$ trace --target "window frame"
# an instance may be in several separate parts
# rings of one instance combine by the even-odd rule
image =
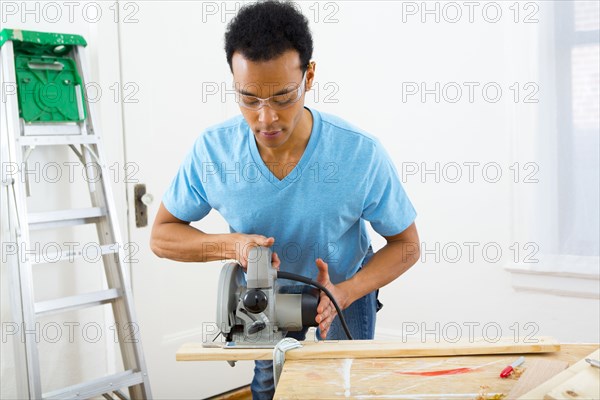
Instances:
[[[560,232],[566,232],[565,227],[571,221],[558,211],[571,204],[568,198],[569,190],[561,190],[569,185],[571,171],[560,166],[570,166],[573,161],[573,138],[577,131],[573,122],[573,111],[571,53],[575,46],[600,43],[600,30],[588,31],[575,31],[575,11],[574,2],[568,1],[554,2],[548,16],[553,25],[539,34],[549,34],[548,49],[542,49],[539,60],[543,63],[551,53],[551,64],[541,66],[547,70],[540,74],[540,79],[553,80],[554,96],[547,108],[538,110],[541,116],[544,112],[552,112],[556,114],[554,133],[550,146],[556,155],[556,192],[558,196],[556,206],[558,235],[556,242],[560,246],[561,241]],[[600,282],[599,257],[558,254],[542,256],[537,264],[513,264],[505,268],[511,275],[512,286],[514,290],[590,299],[600,299]],[[545,130],[547,121],[542,121],[539,130]],[[518,224],[520,220],[516,219],[512,222]],[[513,204],[518,208],[518,203]]]

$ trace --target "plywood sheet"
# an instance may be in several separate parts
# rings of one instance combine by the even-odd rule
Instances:
[[[515,385],[508,394],[507,400],[511,400],[516,399],[527,392],[545,382],[554,376],[563,371],[569,366],[568,362],[556,360],[531,360],[526,362],[524,366],[525,372],[520,377]]]
[[[584,399],[600,399],[600,369],[596,367],[588,366],[574,375],[573,377],[560,384],[545,395],[544,400],[561,400]]]
[[[346,359],[286,360],[280,380],[275,393],[275,399],[344,399],[348,398],[363,399],[409,399],[414,400],[437,399],[475,399],[484,386],[488,396],[498,393],[507,394],[520,381],[514,377],[503,379],[498,376],[504,367],[514,361],[519,355],[479,355],[444,357],[378,358]],[[559,352],[525,354],[524,369],[538,360],[558,360],[573,364],[599,346],[593,345],[562,345]],[[417,371],[445,371],[449,373],[430,376],[417,376],[405,373]],[[541,400],[543,396],[536,399]]]
[[[519,400],[536,400],[543,399],[547,393],[551,392],[555,388],[574,376],[581,371],[588,368],[593,368],[585,360],[585,358],[590,358],[599,359],[600,355],[600,349],[596,346],[597,350],[590,354],[579,357],[579,361],[573,363],[571,367],[567,369],[520,397]]]

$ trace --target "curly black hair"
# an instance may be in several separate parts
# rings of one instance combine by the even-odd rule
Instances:
[[[254,62],[271,60],[279,56],[288,50],[295,49],[299,54],[302,71],[305,72],[313,52],[313,42],[307,18],[299,11],[296,5],[287,1],[268,0],[242,6],[237,15],[229,22],[225,35],[225,49],[228,63],[232,73],[232,57],[235,51],[239,51],[246,58]]]

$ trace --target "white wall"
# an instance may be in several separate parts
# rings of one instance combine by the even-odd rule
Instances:
[[[380,2],[341,2],[301,3],[301,7],[310,20],[315,43],[317,97],[308,96],[308,105],[337,115],[376,135],[385,144],[403,178],[404,185],[418,213],[417,224],[423,245],[422,261],[379,293],[385,307],[378,315],[377,337],[413,338],[447,336],[476,336],[550,335],[566,342],[599,342],[599,303],[595,300],[514,291],[507,267],[513,264],[516,241],[521,248],[516,261],[521,263],[527,253],[524,244],[538,240],[532,226],[523,227],[519,217],[544,204],[535,203],[523,208],[523,193],[536,187],[523,183],[523,168],[518,183],[514,183],[514,163],[539,162],[535,140],[553,116],[538,112],[551,100],[541,78],[547,72],[538,52],[548,38],[539,35],[540,24],[549,22],[542,12],[546,2],[540,2],[539,23],[522,23],[533,10],[520,3],[519,22],[515,23],[511,3],[503,3],[501,20],[493,24],[494,8],[483,1],[469,22],[469,10],[458,1],[463,17],[456,23],[447,22],[456,14],[440,2],[440,22],[434,22],[435,15],[422,15],[421,2]],[[135,22],[121,24],[122,83],[133,82],[139,87],[134,103],[125,103],[126,160],[140,165],[136,177],[157,199],[148,211],[153,216],[161,197],[187,149],[203,128],[238,113],[230,95],[221,103],[221,94],[201,96],[208,85],[231,85],[222,42],[226,24],[239,3],[136,2],[137,9],[122,10],[134,14]],[[158,259],[148,252],[149,228],[135,229],[131,215],[129,219],[130,240],[140,245],[139,262],[133,265],[134,289],[153,391],[157,398],[193,398],[211,395],[250,381],[251,363],[241,363],[233,370],[224,363],[175,363],[174,352],[182,342],[201,340],[202,322],[213,321],[219,263],[185,264]],[[102,24],[87,26],[96,74],[102,82],[118,81],[115,27],[107,22],[105,31]],[[449,91],[437,103],[431,93],[422,101],[419,93],[403,99],[402,91],[424,83],[429,90],[438,82]],[[102,121],[119,133],[119,106],[103,103]],[[226,223],[214,213],[197,225],[211,232],[226,232]],[[502,89],[502,97],[495,103],[483,98],[482,87],[489,83]],[[527,82],[539,86],[538,103],[523,103]],[[437,163],[444,172],[437,183],[433,174],[421,175],[423,167],[433,169]],[[453,81],[463,90],[461,100],[451,103]],[[120,161],[123,149],[116,139],[109,155]],[[454,163],[461,167],[462,179],[453,184]],[[119,204],[125,205],[123,181],[118,183]],[[539,164],[541,176],[551,175],[551,165]],[[512,83],[519,82],[520,100],[515,103]],[[472,103],[465,82],[476,84]],[[495,247],[502,249],[502,259],[492,262]],[[470,182],[468,163],[479,163]],[[503,172],[500,181],[492,183],[496,166]],[[381,247],[384,240],[373,234],[374,246]],[[132,184],[128,184],[128,205],[132,207]],[[452,263],[457,247],[463,255]],[[490,168],[484,176],[481,167],[488,164]],[[44,29],[57,30],[55,25],[43,25]],[[481,254],[485,244],[490,253]],[[472,261],[468,245],[474,248]]]
[[[494,2],[483,2],[473,13],[473,23],[469,22],[469,9],[461,5],[462,19],[451,24],[456,14],[442,2],[427,4],[430,11],[439,6],[439,23],[418,2],[345,2],[339,3],[338,24],[314,23],[318,82],[332,82],[339,87],[338,103],[317,103],[320,109],[337,114],[378,136],[386,145],[404,179],[405,187],[418,212],[417,223],[422,243],[422,261],[399,279],[382,290],[380,296],[386,306],[378,316],[378,337],[400,337],[413,338],[455,337],[458,326],[463,337],[473,334],[493,338],[499,333],[507,336],[532,334],[551,335],[563,341],[598,341],[598,299],[583,299],[515,292],[505,267],[524,260],[533,248],[524,248],[528,242],[538,243],[540,237],[522,233],[544,231],[543,227],[519,226],[530,219],[517,219],[514,215],[532,213],[541,203],[525,208],[515,198],[516,194],[534,190],[534,184],[524,182],[525,174],[534,170],[522,168],[525,162],[537,162],[541,171],[534,178],[552,176],[553,165],[540,163],[543,158],[532,145],[538,137],[540,124],[551,125],[554,115],[541,112],[553,99],[549,95],[553,88],[539,78],[553,61],[540,58],[540,49],[551,45],[548,38],[539,34],[541,27],[551,22],[542,3],[538,11],[521,3],[518,24],[509,3],[503,3],[501,18],[495,24]],[[420,98],[421,92],[402,98],[403,90],[424,83],[428,90],[434,89],[436,81],[440,83],[439,104],[432,93]],[[534,91],[528,83],[539,86],[538,103],[524,103],[524,96]],[[425,168],[432,170],[439,163],[439,182],[433,173],[423,173]],[[514,100],[514,82],[520,83],[519,102]],[[454,103],[456,84],[462,88],[462,98]],[[494,86],[502,88],[502,96],[494,103]],[[520,162],[520,175],[515,184],[514,162]],[[466,82],[476,85],[472,103]],[[456,164],[461,165],[462,178],[455,183]],[[503,176],[495,183],[495,165],[500,167]],[[539,23],[523,23],[525,16],[537,17]],[[494,248],[501,248],[503,256],[496,262]],[[474,166],[473,182],[469,181],[469,163]],[[491,84],[487,99],[481,88]],[[490,253],[481,251],[487,244]],[[381,237],[374,242],[382,246]]]
[[[461,326],[463,335],[469,335],[468,323],[476,322],[475,334],[494,336],[498,327],[503,335],[549,334],[566,341],[598,341],[598,300],[515,292],[505,268],[532,259],[541,260],[542,252],[553,253],[558,249],[542,247],[544,234],[553,227],[538,226],[541,221],[531,216],[541,207],[551,208],[558,200],[554,197],[540,199],[536,186],[548,187],[555,176],[553,160],[557,149],[551,147],[555,115],[550,111],[554,103],[553,60],[551,31],[554,17],[549,4],[520,3],[517,10],[511,2],[502,4],[500,17],[496,18],[497,2],[482,2],[472,10],[458,2],[462,17],[454,23],[456,7],[443,2],[424,5],[417,2],[327,2],[316,4],[301,3],[314,32],[318,86],[307,104],[338,115],[375,134],[387,145],[419,214],[417,221],[423,245],[422,262],[381,292],[382,301],[389,305],[379,316],[378,333],[383,337],[399,335],[403,327],[412,332],[418,325],[417,337],[426,330],[441,333],[457,324]],[[428,91],[436,88],[439,100],[430,92],[422,98],[423,85]],[[221,8],[216,18],[228,19],[227,9]],[[462,97],[456,102],[455,86],[461,87]],[[454,184],[457,164],[463,177]],[[498,247],[504,255],[496,262],[494,251]],[[503,92],[496,102],[494,87],[499,87]],[[383,246],[383,239],[373,234],[375,244]],[[495,183],[497,166],[503,176]],[[414,96],[407,91],[416,87],[420,90]],[[441,176],[425,172],[437,168]],[[233,105],[227,115],[234,115],[237,111]],[[532,161],[537,169],[524,166]],[[474,168],[471,182],[469,164]],[[471,99],[470,86],[475,88]],[[519,89],[517,101],[515,83]]]

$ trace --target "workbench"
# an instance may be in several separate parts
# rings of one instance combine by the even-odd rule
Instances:
[[[274,399],[335,399],[346,398],[369,399],[476,399],[481,394],[487,395],[480,398],[493,399],[495,394],[509,394],[521,378],[511,377],[504,379],[499,377],[500,372],[521,355],[525,356],[524,368],[527,373],[528,366],[552,365],[562,371],[598,349],[598,344],[559,344],[551,338],[541,338],[537,344],[514,343],[511,338],[494,343],[415,343],[364,341],[340,341],[336,343],[318,342],[305,342],[303,348],[288,351]],[[182,346],[177,353],[178,361],[237,360],[271,359],[273,350],[266,349],[238,350],[214,348],[204,348],[198,343],[191,343]],[[530,399],[542,399],[543,395],[536,395]]]

